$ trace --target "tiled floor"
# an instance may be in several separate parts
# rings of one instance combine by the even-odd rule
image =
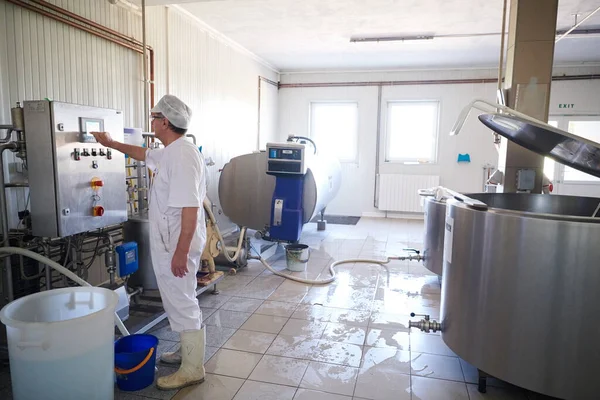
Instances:
[[[532,394],[492,379],[486,396],[476,392],[477,370],[456,356],[443,342],[439,334],[426,334],[408,330],[409,313],[414,312],[439,317],[440,287],[437,278],[416,262],[391,262],[386,268],[364,264],[348,264],[339,266],[337,282],[326,286],[307,286],[275,276],[257,262],[253,262],[234,276],[227,276],[219,287],[221,295],[204,294],[199,297],[207,330],[206,380],[203,384],[172,392],[160,392],[154,386],[135,393],[116,392],[115,398],[121,400],[163,399],[258,400],[318,400],[385,399],[404,400],[533,399]],[[363,219],[355,226],[328,225],[326,232],[316,232],[316,224],[307,224],[301,240],[313,249],[306,273],[300,274],[311,278],[328,276],[327,267],[332,261],[344,258],[382,258],[386,255],[402,255],[407,247],[422,248],[422,221]],[[177,337],[164,322],[152,332],[160,338],[159,354],[176,346]],[[285,270],[284,258],[271,263],[276,269]],[[174,370],[160,365],[159,376]]]

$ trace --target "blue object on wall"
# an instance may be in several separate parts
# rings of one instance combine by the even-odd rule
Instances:
[[[471,162],[470,157],[471,156],[467,153],[465,154],[458,154],[458,157],[457,162],[467,162],[467,163]]]
[[[303,224],[303,208],[302,201],[303,197],[304,175],[290,175],[286,176],[278,175],[276,178],[276,184],[272,200],[271,215],[271,221],[269,233],[270,238],[274,240],[282,240],[291,242],[295,242],[299,240]],[[274,220],[275,210],[277,202],[283,202],[281,214],[281,225],[275,226]]]
[[[120,245],[115,248],[116,253],[118,254],[119,270],[119,276],[124,277],[132,274],[138,270],[138,247],[136,242],[127,242]]]

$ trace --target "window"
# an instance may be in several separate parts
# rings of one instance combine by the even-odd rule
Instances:
[[[592,141],[595,142],[600,143],[600,121],[581,121],[569,121],[568,126],[568,132]],[[564,181],[579,181],[598,182],[600,179],[570,167],[566,166],[564,168]]]
[[[388,114],[387,121],[385,162],[422,163],[435,163],[437,159],[437,145],[439,110],[439,102],[421,101],[404,102],[388,102]]]
[[[324,102],[315,102],[311,103],[310,116],[310,136],[316,143],[320,151],[336,156],[340,162],[357,162],[358,148],[358,103],[346,102],[342,103]]]

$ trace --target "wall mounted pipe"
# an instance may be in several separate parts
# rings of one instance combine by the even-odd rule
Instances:
[[[498,78],[476,78],[472,79],[437,80],[417,80],[395,81],[372,81],[350,82],[296,83],[280,83],[280,89],[293,88],[307,88],[330,87],[349,87],[394,86],[429,85],[464,84],[496,83]],[[600,74],[587,74],[583,75],[573,75],[555,76],[551,79],[554,81],[595,80],[600,79]]]
[[[4,144],[0,145],[0,212],[2,235],[2,246],[9,246],[9,237],[8,216],[6,195],[3,156],[5,150],[17,151],[17,144],[14,142]],[[14,300],[14,292],[13,283],[12,266],[10,258],[10,255],[4,255],[5,280],[4,293],[8,301]]]
[[[153,107],[154,103],[154,50],[149,46],[142,42],[83,17],[57,6],[42,0],[29,0],[30,3],[20,0],[5,0],[8,2],[70,26],[106,40],[110,42],[144,55],[144,49],[146,49],[149,55],[150,80],[144,79],[145,84],[150,84],[150,102]],[[0,125],[0,129],[7,129],[12,127],[3,128]]]

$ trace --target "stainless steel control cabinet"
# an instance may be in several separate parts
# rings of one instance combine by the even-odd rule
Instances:
[[[62,237],[93,230],[126,221],[127,215],[125,168],[124,154],[102,147],[89,132],[95,131],[108,131],[115,140],[124,141],[123,116],[121,111],[52,101],[25,101],[24,106],[24,115],[33,235],[37,236]]]

